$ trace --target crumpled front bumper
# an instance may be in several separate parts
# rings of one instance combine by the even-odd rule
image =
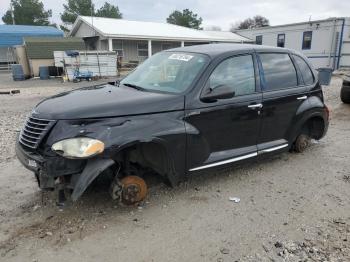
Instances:
[[[52,189],[56,186],[54,182],[57,177],[69,175],[78,174],[82,172],[86,164],[86,160],[74,160],[66,159],[62,157],[58,156],[44,156],[40,154],[36,151],[30,151],[26,149],[22,146],[18,140],[17,140],[15,149],[17,157],[24,167],[28,169],[34,173],[37,179],[38,184],[41,189]]]
[[[44,162],[45,161],[44,158],[40,155],[33,152],[27,151],[23,149],[18,140],[17,140],[15,148],[16,154],[17,157],[22,164],[23,165],[28,169],[36,173],[43,168]]]
[[[39,186],[42,189],[46,190],[55,189],[58,184],[54,182],[58,177],[63,178],[66,176],[70,179],[62,179],[64,184],[61,184],[61,188],[68,188],[73,189],[72,198],[73,200],[77,200],[83,193],[92,181],[100,174],[115,163],[112,159],[106,158],[100,158],[96,157],[88,160],[83,160],[75,159],[73,160],[64,158],[60,156],[49,157],[45,157],[35,152],[28,151],[23,148],[21,144],[17,140],[16,147],[16,154],[21,163],[28,169],[34,172]]]

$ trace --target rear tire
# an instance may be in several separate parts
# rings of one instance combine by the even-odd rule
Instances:
[[[294,145],[294,149],[297,153],[301,153],[304,152],[309,145],[310,143],[310,137],[304,134],[302,134],[297,137],[297,138]]]
[[[343,84],[343,88],[342,86],[340,96],[342,102],[348,104],[350,104],[350,87],[345,87]]]

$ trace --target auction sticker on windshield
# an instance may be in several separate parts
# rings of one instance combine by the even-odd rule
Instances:
[[[184,54],[174,54],[170,55],[168,59],[178,60],[185,61],[187,62],[193,58],[193,56],[192,55]]]

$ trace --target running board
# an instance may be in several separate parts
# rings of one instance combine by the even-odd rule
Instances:
[[[211,164],[205,165],[198,167],[190,169],[189,171],[194,171],[204,169],[221,165],[231,163],[242,160],[257,156],[258,155],[255,151],[255,153],[253,153],[245,155],[238,157],[233,158],[222,161],[216,162]]]
[[[205,165],[190,169],[189,171],[195,171],[204,169],[208,168],[222,165],[235,162],[253,157],[258,156],[258,154],[268,153],[271,152],[288,147],[288,144],[284,144],[282,145],[273,147],[261,150],[256,152],[241,156],[225,160],[209,164]]]

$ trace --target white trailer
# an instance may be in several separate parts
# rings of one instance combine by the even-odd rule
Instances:
[[[253,29],[238,30],[235,32],[254,41],[258,44],[270,46],[278,46],[293,49],[301,52],[310,59],[315,68],[326,67],[330,67],[334,69],[345,68],[350,68],[350,17],[342,17],[340,18],[331,18],[324,20],[311,21],[299,23],[265,27]]]
[[[73,79],[74,71],[79,67],[80,72],[88,71],[92,72],[93,76],[104,77],[113,77],[117,76],[117,56],[115,52],[105,51],[79,51],[79,56],[75,57],[68,56],[65,51],[54,51],[54,61],[56,67],[65,67],[69,80],[72,81]]]

